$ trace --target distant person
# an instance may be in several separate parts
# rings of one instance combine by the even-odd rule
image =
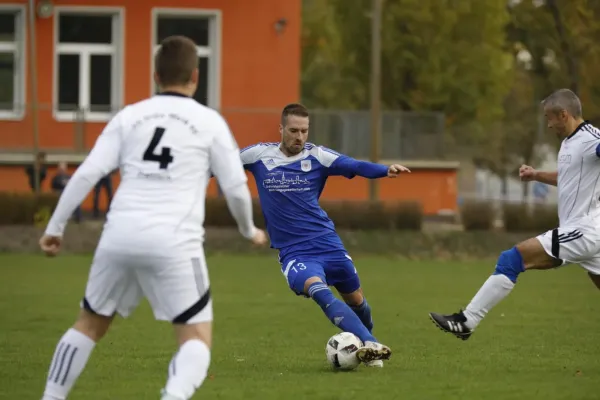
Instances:
[[[106,175],[99,180],[94,189],[93,206],[93,212],[94,218],[99,218],[100,215],[99,202],[100,193],[103,187],[105,188],[107,197],[107,202],[106,213],[108,213],[108,210],[112,201],[113,194],[112,179],[112,171],[107,175]]]
[[[66,162],[59,162],[57,172],[53,178],[51,182],[51,188],[54,193],[61,195],[69,180],[71,176],[68,171],[68,167]],[[81,209],[78,205],[73,214],[74,219],[77,223],[81,222],[82,216]]]
[[[30,187],[33,192],[35,192],[35,185],[36,167],[36,163],[39,169],[38,170],[39,188],[41,189],[43,181],[44,181],[47,175],[47,168],[45,164],[46,158],[46,152],[39,152],[36,156],[34,162],[26,167],[25,170],[28,177]]]

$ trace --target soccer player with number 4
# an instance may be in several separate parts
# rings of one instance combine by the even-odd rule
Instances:
[[[311,298],[317,303],[330,321],[342,330],[356,334],[365,345],[356,352],[357,359],[369,366],[383,367],[383,360],[389,359],[391,352],[390,348],[378,342],[372,333],[373,325],[370,307],[363,294],[357,272],[352,260],[335,230],[334,223],[320,207],[319,200],[328,176],[343,176],[349,179],[358,176],[373,179],[386,177],[395,178],[402,172],[410,172],[407,168],[396,164],[389,166],[357,160],[340,154],[326,148],[307,143],[309,128],[309,114],[307,109],[299,104],[289,104],[283,109],[280,126],[281,143],[261,143],[242,149],[241,156],[244,167],[255,176],[261,205],[272,247],[278,250],[282,273],[292,291],[299,295]],[[344,300],[336,299],[329,286],[334,286]]]
[[[252,204],[246,176],[239,157],[239,149],[224,119],[215,111],[201,105],[192,98],[198,83],[198,57],[195,43],[181,35],[163,40],[155,58],[155,79],[161,90],[160,94],[126,107],[108,123],[89,154],[68,183],[40,242],[43,251],[50,256],[58,254],[67,220],[98,180],[116,168],[120,168],[121,182],[112,203],[92,264],[79,316],[74,324],[58,342],[49,370],[43,400],[64,400],[84,368],[96,344],[107,332],[115,315],[128,316],[144,296],[148,299],[156,319],[172,322],[179,347],[168,368],[168,380],[162,392],[162,400],[189,400],[205,379],[211,358],[212,324],[213,317],[209,278],[203,248],[206,188],[212,172],[216,177],[242,235],[258,246],[266,243],[266,234],[253,225]]]

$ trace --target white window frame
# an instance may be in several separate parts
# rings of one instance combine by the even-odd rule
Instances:
[[[214,9],[165,8],[159,7],[154,7],[151,13],[151,49],[150,66],[151,64],[150,85],[150,96],[155,95],[154,68],[154,56],[158,50],[159,46],[157,43],[158,33],[158,21],[160,17],[183,17],[203,19],[209,19],[209,41],[208,46],[197,46],[197,55],[208,58],[208,80],[207,106],[216,110],[220,109],[221,103],[221,66],[222,24],[222,10]]]
[[[0,42],[0,51],[4,53],[9,52],[13,52],[15,61],[14,66],[15,70],[14,74],[13,89],[14,96],[13,101],[13,110],[0,110],[0,120],[22,120],[25,116],[27,107],[26,84],[27,66],[26,62],[27,58],[26,51],[27,47],[26,42],[27,38],[26,25],[26,9],[25,5],[17,4],[0,4],[0,12],[5,13],[15,13],[15,38],[13,43],[4,42]]]
[[[76,6],[56,6],[54,16],[54,62],[53,85],[53,116],[58,121],[74,121],[82,118],[81,112],[73,111],[62,111],[58,110],[59,102],[59,55],[64,54],[78,54],[80,58],[79,91],[79,106],[83,111],[83,120],[87,122],[107,122],[123,106],[124,92],[124,75],[125,11],[123,7],[98,7]],[[60,14],[81,15],[110,15],[112,19],[112,30],[113,44],[78,43],[59,43]],[[111,112],[93,112],[89,110],[91,97],[90,92],[91,55],[112,55],[111,76]]]

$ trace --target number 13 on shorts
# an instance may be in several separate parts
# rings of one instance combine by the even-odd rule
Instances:
[[[300,262],[295,262],[298,260],[294,259],[285,264],[285,267],[282,263],[282,272],[287,281],[290,274],[290,273],[295,275],[296,274],[301,271],[306,271],[307,267],[304,263]]]

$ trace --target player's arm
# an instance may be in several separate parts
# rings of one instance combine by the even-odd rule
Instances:
[[[57,206],[49,222],[45,232],[47,236],[59,237],[63,235],[67,222],[77,207],[80,205],[100,179],[119,167],[120,152],[121,144],[121,124],[119,114],[116,115],[107,125],[100,135],[91,151],[83,162],[77,169],[67,184],[59,199]]]
[[[522,165],[519,170],[519,176],[521,180],[525,182],[530,181],[537,181],[548,185],[557,186],[557,178],[558,174],[557,171],[547,172],[543,171],[539,171],[530,166],[526,165]]]
[[[237,223],[240,233],[248,239],[252,239],[256,233],[256,229],[253,219],[251,195],[247,185],[247,179],[242,162],[237,144],[230,131],[225,121],[219,116],[218,120],[215,124],[216,132],[210,151],[210,164],[212,173],[217,179],[222,192],[225,197],[230,211]]]
[[[557,186],[557,178],[558,174],[556,171],[550,172],[540,171],[536,171],[535,180],[542,183],[554,186]]]
[[[323,165],[328,167],[327,172],[329,176],[343,176],[350,179],[356,176],[360,176],[365,178],[372,179],[382,178],[387,176],[391,177],[395,177],[401,172],[411,172],[408,168],[396,164],[389,166],[381,164],[358,160],[351,157],[340,154],[328,149],[322,147],[319,148],[318,157]]]

